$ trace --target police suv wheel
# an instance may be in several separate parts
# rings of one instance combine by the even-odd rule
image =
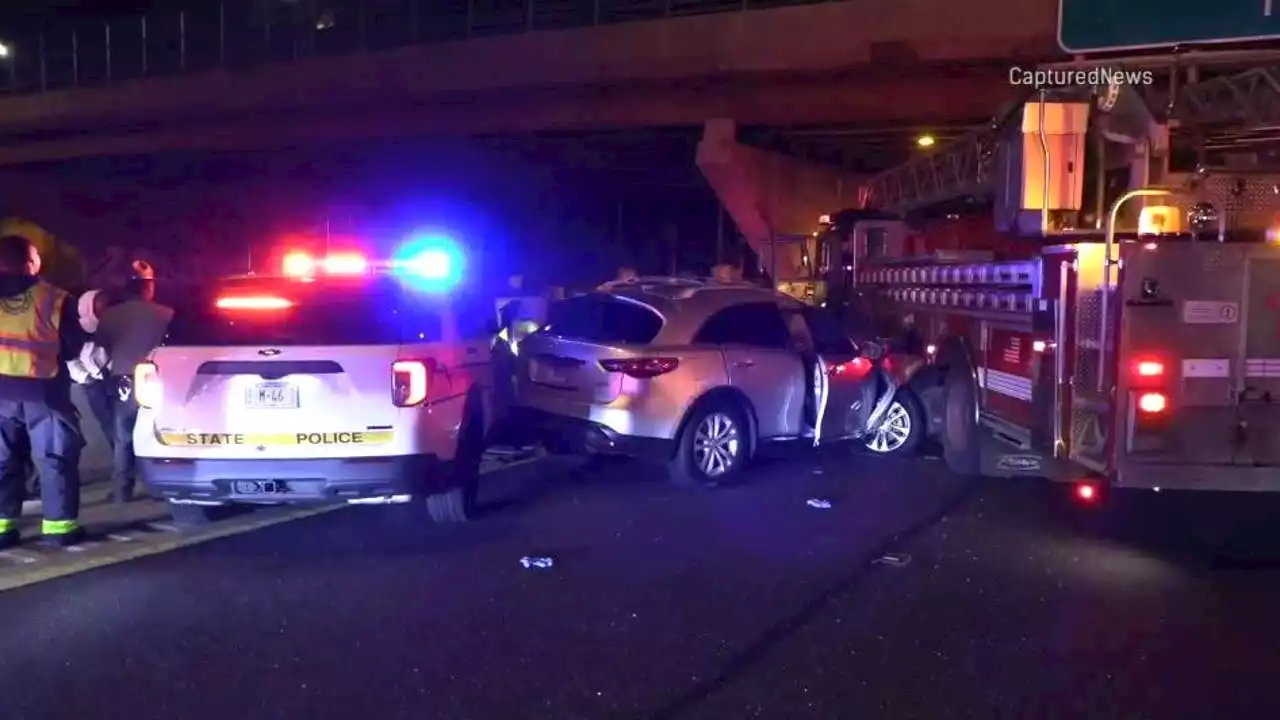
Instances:
[[[484,450],[484,430],[483,417],[479,412],[469,413],[465,430],[460,436],[457,450],[448,472],[448,490],[428,496],[427,508],[432,521],[438,523],[459,523],[468,521],[474,515],[478,491],[480,468]]]
[[[684,486],[715,486],[730,483],[740,475],[749,457],[749,427],[743,410],[732,402],[718,400],[704,403],[695,409],[682,430],[674,456],[668,465],[668,470],[673,483]]]

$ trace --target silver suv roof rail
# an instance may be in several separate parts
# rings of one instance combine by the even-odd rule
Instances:
[[[673,276],[644,276],[630,279],[609,281],[597,287],[598,292],[609,292],[625,289],[637,289],[643,291],[674,291],[682,295],[686,295],[703,290],[728,289],[768,289],[747,281],[721,281],[714,278],[697,277],[693,278]]]

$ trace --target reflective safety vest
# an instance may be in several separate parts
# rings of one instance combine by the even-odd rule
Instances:
[[[69,299],[68,293],[44,281],[39,281],[20,296],[0,299],[0,376],[40,379],[54,378],[59,372],[60,326],[64,305]]]
[[[543,322],[547,313],[547,298],[535,295],[522,296],[497,298],[495,302],[495,310],[500,324],[505,319],[503,316],[505,307],[515,304],[514,320],[528,320],[539,324]]]

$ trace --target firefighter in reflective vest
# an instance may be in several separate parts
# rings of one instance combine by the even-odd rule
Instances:
[[[498,326],[495,342],[505,344],[513,356],[518,353],[519,343],[527,336],[537,331],[545,319],[547,302],[545,297],[524,291],[523,277],[516,275],[509,279],[510,295],[498,298],[495,303]]]
[[[84,535],[77,522],[80,498],[79,461],[84,442],[70,394],[70,383],[64,364],[77,356],[85,338],[79,324],[77,304],[62,290],[35,277],[39,256],[30,242],[20,235],[0,236],[0,547],[11,547],[19,541],[18,525],[25,493],[25,468],[30,461],[39,472],[43,511],[42,534],[45,543],[63,547],[78,543]]]

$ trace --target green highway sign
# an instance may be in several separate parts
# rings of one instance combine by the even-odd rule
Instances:
[[[1175,46],[1232,43],[1280,39],[1280,0],[1218,0],[1212,3],[1201,0],[1059,0],[1058,43],[1065,52],[1077,54],[1129,50],[1167,48]]]

